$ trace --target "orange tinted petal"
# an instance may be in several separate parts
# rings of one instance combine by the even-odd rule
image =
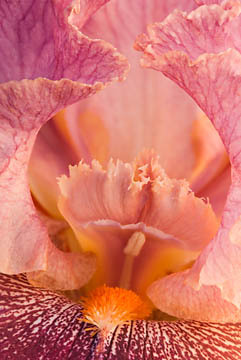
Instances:
[[[137,286],[143,290],[141,284],[147,276],[149,281],[153,281],[157,275],[161,276],[192,261],[198,253],[211,239],[217,230],[218,222],[209,204],[194,196],[185,181],[172,179],[168,177],[158,163],[158,159],[153,152],[146,151],[132,164],[110,161],[105,171],[96,160],[90,166],[81,162],[78,166],[70,167],[70,177],[64,176],[60,178],[59,183],[62,194],[59,203],[60,211],[74,230],[84,250],[93,251],[98,255],[98,273],[103,275],[102,280],[107,278],[111,285],[118,283],[124,262],[124,248],[133,232],[138,231],[145,233],[147,240],[134,265],[133,287]],[[170,258],[174,258],[170,265],[161,262],[163,252]],[[143,272],[145,268],[159,269],[151,274]]]
[[[224,170],[227,166],[229,162],[228,156],[224,146],[221,140],[219,135],[208,118],[203,114],[193,123],[193,142],[196,155],[196,164],[189,179],[192,188],[195,193],[201,190]]]
[[[179,318],[197,320],[210,322],[227,323],[232,322],[237,323],[241,321],[241,310],[233,304],[223,299],[221,291],[215,286],[207,286],[203,285],[199,290],[195,290],[186,283],[188,276],[189,270],[171,275],[152,283],[147,292],[148,295],[156,307],[165,312]],[[241,276],[239,276],[239,280],[241,281]]]

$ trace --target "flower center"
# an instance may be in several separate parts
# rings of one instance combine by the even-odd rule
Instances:
[[[113,288],[104,285],[91,291],[87,297],[82,299],[84,309],[82,313],[84,321],[90,324],[89,330],[92,330],[94,334],[97,331],[101,331],[102,335],[106,335],[118,325],[120,325],[130,320],[145,319],[149,317],[151,313],[151,308],[136,294],[133,291],[115,287]]]
[[[151,150],[146,150],[141,153],[138,158],[131,163],[110,160],[105,168],[95,159],[91,164],[87,164],[82,161],[77,165],[70,168],[70,177],[62,176],[59,180],[61,194],[59,205],[59,209],[74,231],[83,251],[90,251],[96,254],[97,260],[97,267],[95,275],[86,286],[87,293],[93,289],[104,284],[112,287],[117,285],[122,288],[134,290],[138,294],[144,296],[149,285],[156,280],[173,272],[181,271],[193,261],[212,238],[216,232],[218,225],[217,219],[211,208],[210,204],[194,196],[186,180],[170,179],[160,164],[158,156]]]

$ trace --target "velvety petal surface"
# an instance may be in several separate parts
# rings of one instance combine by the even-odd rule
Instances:
[[[50,359],[63,360],[67,359],[94,360],[98,359],[109,360],[123,359],[128,360],[150,359],[177,360],[198,360],[203,359],[238,360],[241,352],[240,324],[220,324],[190,321],[165,322],[141,321],[132,321],[128,324],[117,326],[113,332],[101,342],[99,335],[91,336],[91,332],[86,329],[90,326],[81,321],[81,306],[53,292],[33,287],[27,283],[24,276],[14,276],[0,275],[0,356],[4,359],[24,359],[29,360],[42,359],[46,360]]]
[[[175,8],[190,10],[197,5],[192,1],[174,1],[124,0],[120,1],[114,0],[98,11],[86,24],[84,30],[89,36],[94,37],[98,36],[114,44],[129,60],[131,68],[126,81],[92,98],[68,108],[66,112],[66,117],[74,140],[79,151],[79,156],[89,163],[98,156],[99,148],[104,148],[107,156],[99,160],[105,165],[110,157],[128,162],[132,160],[144,148],[153,148],[160,156],[160,162],[169,176],[179,178],[188,177],[196,161],[193,149],[192,128],[193,121],[197,118],[199,111],[182,90],[163,77],[159,78],[151,71],[140,68],[138,55],[133,49],[133,42],[137,35],[144,30],[148,23],[161,20],[171,11]],[[88,137],[92,130],[92,119],[98,119],[98,124],[102,124],[102,128],[106,128],[108,132],[108,138],[100,136],[98,151],[92,148],[93,141]],[[89,118],[89,129],[84,125]],[[185,162],[181,161],[185,156]]]
[[[230,187],[219,231],[214,239],[202,253],[186,277],[185,284],[194,286],[197,291],[191,294],[201,301],[200,292],[208,290],[210,298],[214,287],[222,291],[219,306],[226,307],[220,315],[220,321],[225,321],[225,314],[232,304],[240,308],[241,298],[240,274],[241,270],[240,226],[241,200],[240,146],[241,126],[240,120],[241,110],[240,105],[241,53],[240,39],[241,5],[239,1],[224,2],[222,6],[214,5],[200,7],[189,15],[176,11],[160,24],[155,24],[149,28],[148,35],[141,36],[137,42],[137,47],[143,50],[145,54],[141,64],[161,71],[189,93],[206,113],[216,128],[228,152],[232,168],[232,183]],[[183,299],[188,291],[186,286],[177,295],[175,301],[172,305],[172,314],[181,311]],[[196,298],[189,298],[190,307],[188,316],[192,318],[192,310],[196,313],[192,303]],[[173,290],[174,275],[168,287],[170,294]],[[212,320],[212,312],[210,312],[207,319]],[[163,301],[169,296],[166,291]],[[236,313],[236,308],[232,307],[234,314]],[[225,305],[223,300],[228,300]],[[182,275],[176,274],[177,278]],[[167,277],[165,284],[169,281]]]
[[[0,33],[1,64],[0,69],[0,116],[1,120],[0,133],[1,146],[0,151],[0,201],[1,205],[0,216],[1,221],[0,232],[1,237],[0,246],[0,270],[6,273],[14,273],[37,270],[44,270],[49,271],[48,277],[55,283],[55,287],[66,288],[78,287],[89,279],[94,270],[94,258],[89,255],[81,255],[65,254],[56,249],[49,240],[46,229],[39,220],[30,196],[27,177],[27,165],[36,135],[42,125],[57,112],[68,105],[95,93],[114,80],[122,79],[128,67],[125,59],[109,44],[101,40],[91,40],[81,33],[71,22],[72,16],[80,4],[84,14],[87,5],[89,11],[96,11],[96,3],[92,9],[89,2],[83,1],[47,1],[2,1],[0,11],[1,24]],[[79,261],[84,259],[83,270]],[[66,269],[62,275],[62,268]]]
[[[135,290],[146,287],[146,277],[152,276],[152,280],[168,271],[174,271],[173,266],[177,268],[195,259],[198,253],[216,233],[218,226],[218,221],[209,204],[194,196],[189,187],[187,182],[183,180],[170,179],[161,167],[159,160],[155,153],[146,150],[131,164],[110,160],[105,171],[98,161],[93,161],[91,166],[80,162],[78,166],[70,167],[70,177],[62,176],[59,181],[61,192],[59,208],[64,217],[72,227],[84,249],[98,254],[100,264],[97,272],[98,276],[107,267],[104,281],[109,281],[111,285],[118,283],[123,265],[124,250],[129,238],[134,231],[145,232],[147,240],[136,262],[132,285]],[[172,256],[167,252],[173,252]]]

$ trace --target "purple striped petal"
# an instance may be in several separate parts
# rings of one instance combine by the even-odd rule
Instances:
[[[30,286],[23,275],[16,276],[0,275],[0,358],[12,360],[30,359],[59,360],[71,359],[88,360],[113,360],[117,359],[128,360],[150,359],[177,360],[198,360],[203,359],[236,360],[240,359],[241,347],[241,324],[212,324],[190,321],[167,322],[137,321],[116,328],[101,345],[99,335],[92,336],[85,328],[89,326],[77,319],[81,316],[81,306],[56,293]]]

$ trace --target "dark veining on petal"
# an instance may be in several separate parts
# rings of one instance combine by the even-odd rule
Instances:
[[[107,359],[111,358],[110,357],[110,356],[112,349],[113,344],[115,341],[116,334],[118,329],[118,326],[117,326],[114,331],[111,337],[111,339],[107,353]]]
[[[127,352],[128,352],[131,344],[132,333],[133,329],[133,321],[131,321],[130,328],[130,330],[128,338],[127,348]]]
[[[193,321],[161,322],[147,321],[133,321],[129,324],[118,326],[107,336],[99,347],[101,338],[100,334],[91,337],[91,331],[86,331],[89,325],[78,320],[81,316],[81,305],[70,301],[61,295],[47,290],[32,287],[26,280],[25,276],[16,276],[0,275],[0,359],[17,360],[23,359],[28,360],[65,360],[69,359],[88,360],[149,360],[153,359],[170,360],[208,360],[212,359],[227,360],[240,360],[241,346],[241,324],[224,324],[204,323]]]

